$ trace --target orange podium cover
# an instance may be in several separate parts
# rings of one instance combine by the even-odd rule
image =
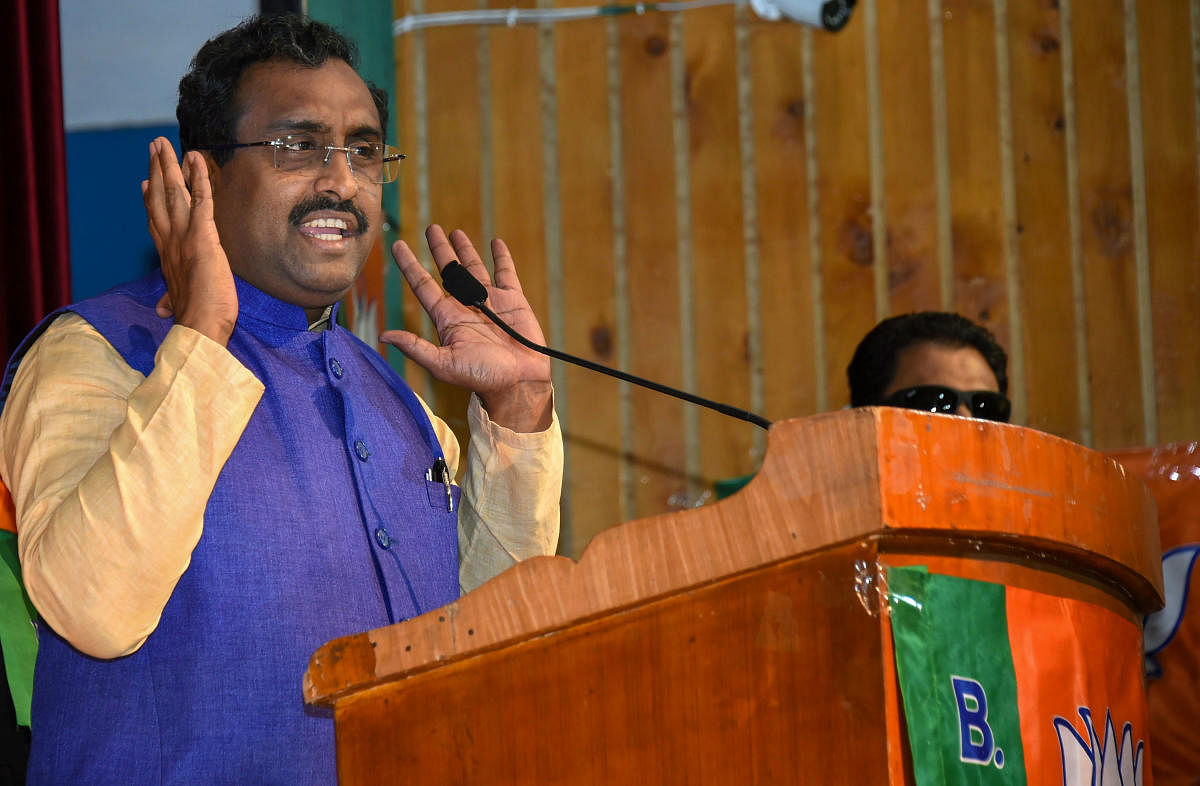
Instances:
[[[1200,568],[1196,567],[1200,561],[1200,442],[1190,442],[1112,452],[1107,454],[1144,481],[1156,500],[1163,552],[1165,608],[1147,618],[1145,642],[1147,655],[1150,731],[1154,751],[1153,770],[1155,782],[1162,786],[1200,783],[1200,748],[1194,736],[1200,725]]]

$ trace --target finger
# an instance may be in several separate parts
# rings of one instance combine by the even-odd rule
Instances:
[[[156,232],[160,239],[168,239],[172,233],[186,230],[190,214],[190,198],[172,146],[164,137],[158,137],[151,143],[150,154],[149,185],[144,196],[149,220],[153,223],[152,234]]]
[[[439,271],[451,262],[456,260],[456,252],[440,226],[436,224],[432,224],[427,228],[425,233],[426,241],[436,266]]]
[[[492,280],[490,272],[472,243],[468,235],[459,228],[450,233],[449,240],[460,263],[478,279],[486,285],[490,285]]]
[[[191,196],[191,202],[192,220],[211,221],[213,217],[212,189],[207,165],[201,153],[195,151],[191,151],[185,155],[185,164],[187,168],[187,186]]]
[[[162,238],[168,225],[167,215],[161,168],[157,164],[157,156],[159,139],[157,138],[149,144],[149,155],[148,176],[143,189],[143,196],[148,222],[152,236]]]
[[[408,358],[432,373],[437,378],[441,379],[444,372],[442,368],[445,362],[442,355],[443,350],[430,342],[409,331],[401,330],[389,330],[380,335],[380,341],[395,347]]]
[[[167,214],[173,227],[180,231],[185,230],[190,220],[191,197],[173,147],[164,137],[159,139],[157,162],[161,172]]]
[[[422,307],[427,313],[431,313],[436,304],[447,296],[441,285],[421,264],[405,241],[397,240],[392,247],[392,254],[403,276]]]
[[[521,285],[515,269],[515,263],[506,245],[503,240],[496,238],[491,241],[491,250],[494,266],[494,277],[495,285],[502,289],[523,293]]]
[[[148,212],[147,217],[147,223],[148,229],[156,248],[161,256],[162,248],[161,243],[162,239],[155,225],[155,222],[150,219]],[[147,212],[149,209],[149,192],[150,184],[148,179],[141,181],[141,190],[144,201],[147,205]]]
[[[173,315],[173,311],[172,304],[169,292],[162,296],[156,305],[156,314],[161,318],[166,318]]]

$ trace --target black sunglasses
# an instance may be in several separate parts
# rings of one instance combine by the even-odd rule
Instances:
[[[955,414],[961,405],[965,404],[972,417],[999,422],[1008,422],[1011,412],[1011,403],[1003,394],[992,391],[960,391],[950,387],[935,385],[922,385],[899,390],[880,401],[880,405],[891,406],[947,414]]]

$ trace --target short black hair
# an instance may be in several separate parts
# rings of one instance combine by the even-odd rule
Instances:
[[[894,316],[880,322],[860,342],[847,369],[852,407],[879,405],[883,393],[895,378],[898,356],[903,350],[917,343],[931,342],[954,348],[965,347],[976,349],[983,357],[995,375],[1001,393],[1007,394],[1007,355],[989,330],[956,313],[925,311]]]
[[[235,128],[241,109],[237,104],[237,92],[246,69],[260,62],[285,61],[311,68],[320,67],[331,58],[340,59],[357,71],[358,55],[356,45],[329,25],[294,14],[256,15],[207,41],[195,55],[188,71],[180,81],[177,113],[182,151],[236,143]],[[375,104],[383,131],[387,133],[388,93],[364,79]],[[218,165],[223,165],[234,154],[230,149],[211,153]]]

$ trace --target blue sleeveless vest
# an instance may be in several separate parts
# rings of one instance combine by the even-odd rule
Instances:
[[[457,535],[458,488],[450,512],[444,485],[426,474],[442,453],[430,422],[414,394],[377,353],[340,327],[310,333],[303,309],[276,300],[238,278],[239,319],[227,348],[267,386],[263,397],[219,477],[206,508],[203,533],[157,627],[137,653],[106,662],[82,654],[42,623],[35,674],[29,783],[210,784],[327,784],[335,781],[334,733],[330,716],[303,703],[300,683],[310,655],[327,640],[403,620],[450,602],[458,596]],[[158,274],[68,308],[91,323],[135,369],[148,376],[171,321],[158,318],[153,309],[166,288]],[[17,351],[0,392],[5,397],[23,350]],[[26,340],[27,348],[54,315]]]

